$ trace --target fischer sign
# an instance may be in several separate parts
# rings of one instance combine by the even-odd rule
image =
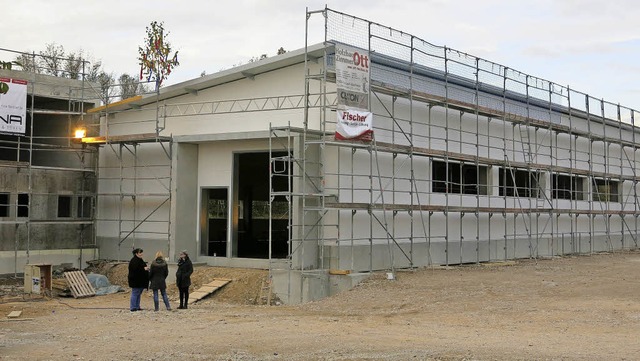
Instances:
[[[24,134],[26,129],[26,110],[27,88],[27,81],[9,78],[0,78],[0,132],[11,133],[19,133]]]
[[[368,141],[372,139],[373,132],[372,127],[372,113],[367,111],[360,111],[351,109],[349,110],[342,110],[338,109],[337,112],[338,117],[335,138],[338,140],[354,139]]]
[[[369,110],[369,101],[370,63],[368,51],[336,43],[335,60],[336,80],[338,109],[335,139],[347,139],[372,140],[372,114]]]

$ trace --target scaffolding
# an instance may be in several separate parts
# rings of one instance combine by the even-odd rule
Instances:
[[[16,79],[27,82],[27,97],[25,127],[24,132],[8,131],[0,134],[0,172],[2,176],[0,187],[0,224],[3,241],[0,250],[3,260],[3,273],[22,273],[23,264],[51,261],[68,262],[81,267],[84,259],[96,256],[94,215],[97,150],[74,141],[74,129],[88,125],[86,110],[99,102],[95,85],[87,81],[88,62],[82,59],[56,58],[4,49],[0,49],[5,64],[13,64],[17,69],[7,66],[0,70],[0,78]],[[50,66],[65,63],[74,63],[78,68],[69,72]],[[20,58],[29,64],[16,64],[10,60]],[[50,64],[44,69],[41,64]]]
[[[21,273],[22,264],[35,262],[66,263],[82,268],[84,260],[100,258],[100,251],[116,248],[119,259],[129,259],[131,250],[120,253],[122,244],[133,246],[146,238],[160,239],[162,245],[158,249],[170,250],[171,226],[171,207],[172,137],[160,135],[163,125],[158,114],[157,89],[149,99],[155,105],[149,115],[141,111],[127,129],[109,123],[110,118],[120,111],[123,105],[141,101],[142,95],[121,100],[124,84],[96,84],[89,81],[89,62],[82,59],[53,58],[37,54],[0,49],[0,53],[9,58],[20,58],[24,62],[13,70],[0,70],[0,76],[26,80],[28,88],[26,133],[0,133],[2,183],[0,187],[0,223],[5,241],[0,250],[3,259],[12,251],[12,273]],[[63,66],[75,62],[81,64],[77,74],[61,70]],[[115,156],[117,164],[103,161],[108,153]],[[78,137],[73,133],[79,128],[86,133]],[[117,229],[116,235],[110,232],[114,223]]]
[[[352,272],[371,272],[375,270],[472,263],[634,249],[638,246],[637,144],[635,119],[639,112],[447,47],[433,45],[411,34],[326,8],[318,11],[308,11],[305,50],[308,46],[310,18],[323,16],[325,54],[322,59],[306,56],[304,128],[271,127],[271,152],[285,152],[289,156],[271,158],[272,170],[279,161],[292,165],[286,175],[271,171],[271,177],[289,177],[289,190],[271,190],[271,199],[285,196],[289,204],[290,253],[285,263],[273,262],[271,272],[285,270],[311,274],[323,269],[346,269]],[[335,140],[337,100],[334,49],[342,44],[364,50],[371,60],[369,103],[373,118],[373,141]],[[310,64],[322,61],[319,72]]]
[[[160,135],[164,127],[163,117],[159,112],[162,107],[157,101],[160,89],[156,89],[146,100],[140,95],[107,104],[90,110],[89,113],[97,118],[99,127],[98,136],[85,139],[85,143],[94,145],[100,148],[100,160],[97,170],[99,213],[96,219],[102,249],[122,260],[130,258],[132,249],[146,245],[153,246],[156,251],[161,250],[168,256],[172,250],[171,236],[172,232],[172,211],[173,137]],[[123,123],[111,124],[109,120],[118,114],[128,116],[130,120]],[[150,102],[156,104],[147,109],[141,109],[136,102]],[[135,104],[133,109],[127,109],[131,104]]]

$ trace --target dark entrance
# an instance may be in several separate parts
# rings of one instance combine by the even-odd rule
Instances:
[[[228,216],[228,192],[227,188],[206,188],[202,190],[202,206],[201,223],[202,234],[201,239],[203,239],[201,252],[203,255],[223,257],[227,255],[227,244]]]
[[[269,179],[270,175],[269,170],[270,161],[268,152],[260,152],[258,153],[241,153],[235,154],[235,169],[234,182],[236,186],[234,196],[234,202],[237,209],[236,246],[234,250],[235,256],[246,258],[269,258]],[[272,204],[272,229],[271,258],[285,258],[288,254],[288,204],[285,197],[276,197]],[[272,180],[274,189],[279,191],[288,189],[289,177],[274,177]],[[287,153],[272,153],[272,157],[283,157]],[[287,174],[288,163],[279,171]],[[282,168],[281,161],[278,166]]]

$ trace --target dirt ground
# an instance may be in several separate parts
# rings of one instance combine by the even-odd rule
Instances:
[[[266,276],[265,271],[197,267],[193,282],[201,284],[215,276],[234,280],[217,293],[193,305],[188,310],[128,312],[129,292],[79,299],[19,295],[17,287],[3,286],[0,312],[0,360],[348,360],[640,360],[640,279],[640,251],[585,256],[454,267],[441,267],[398,272],[395,280],[387,280],[384,273],[377,274],[353,289],[323,300],[295,306],[276,306],[258,305],[261,285]],[[110,266],[110,278],[114,284],[124,275],[122,266]],[[2,319],[12,310],[22,310],[21,322]],[[148,292],[142,300],[142,307],[153,308]],[[175,298],[175,285],[170,285],[171,295]]]

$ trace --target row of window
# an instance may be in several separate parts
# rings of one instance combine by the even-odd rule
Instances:
[[[443,193],[465,194],[488,195],[489,166],[457,163],[449,163],[441,161],[432,161],[432,192]],[[542,182],[542,172],[510,168],[500,168],[498,174],[498,192],[500,196],[536,198],[540,196],[539,191],[545,188]],[[582,176],[559,174],[553,174],[551,178],[551,199],[588,200],[587,187],[587,177]],[[606,179],[590,178],[592,182],[592,197],[594,201],[613,202],[619,202],[619,182]]]
[[[92,197],[82,196],[77,196],[59,195],[57,198],[57,218],[71,218],[73,213],[73,202],[75,198],[75,211],[76,218],[91,218],[92,201]],[[29,217],[29,194],[25,193],[19,193],[17,196],[17,202],[16,217],[21,218]],[[10,201],[10,193],[0,193],[0,217],[10,217],[10,210],[12,205]]]

